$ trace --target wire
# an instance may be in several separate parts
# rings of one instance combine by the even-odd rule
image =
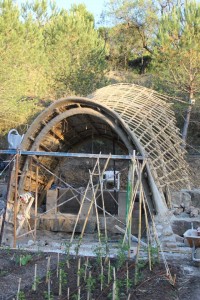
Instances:
[[[4,172],[8,167],[9,167],[13,160],[15,160],[15,158],[17,154],[14,155],[14,156],[5,167],[0,173],[0,177]]]

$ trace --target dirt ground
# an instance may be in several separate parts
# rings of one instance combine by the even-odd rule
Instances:
[[[17,293],[19,286],[19,282],[21,279],[20,290],[18,297],[19,300],[46,299],[57,300],[72,299],[78,299],[77,276],[77,272],[80,276],[80,299],[87,299],[87,293],[91,293],[91,299],[97,300],[112,299],[113,283],[113,269],[115,266],[116,272],[116,299],[151,300],[196,300],[200,299],[200,288],[199,284],[200,278],[200,269],[188,257],[184,259],[174,259],[168,261],[171,273],[175,281],[175,285],[170,284],[164,264],[156,261],[152,271],[150,271],[147,262],[141,261],[137,275],[137,285],[134,285],[135,261],[133,260],[126,261],[123,256],[117,259],[111,259],[109,269],[109,260],[102,259],[103,270],[100,266],[100,262],[99,258],[85,257],[81,257],[79,272],[78,269],[78,263],[79,257],[71,256],[64,254],[59,254],[59,264],[58,262],[58,253],[28,252],[20,250],[0,249],[0,299],[4,300],[17,299]],[[36,263],[37,264],[36,285],[36,291],[33,291],[34,275]],[[50,269],[47,273],[48,257],[50,257]],[[59,281],[62,288],[62,295],[59,296]],[[51,293],[48,297],[48,289]]]

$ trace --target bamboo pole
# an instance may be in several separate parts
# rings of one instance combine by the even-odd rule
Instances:
[[[17,296],[17,300],[21,300],[19,298],[21,286],[21,278],[19,278],[18,287]]]
[[[50,261],[51,257],[49,256],[47,259],[47,265],[46,278],[46,284],[49,280],[50,274]]]
[[[59,252],[57,255],[57,268],[56,273],[58,279],[59,273],[59,262],[60,264]]]
[[[70,244],[72,244],[74,237],[77,225],[79,220],[83,205],[84,205],[84,202],[86,198],[87,194],[90,184],[90,179],[87,185],[86,189],[84,193],[83,199],[82,199],[78,214],[77,216],[73,230],[70,241]],[[92,172],[94,172],[96,168],[99,158],[97,158],[97,159]]]
[[[110,260],[109,258],[108,265],[108,284],[110,284],[111,276],[111,269]]]
[[[87,287],[87,300],[90,300],[91,296],[91,292],[90,287]],[[90,281],[91,277],[91,271],[89,271],[89,276],[88,278]]]
[[[126,262],[126,291],[128,294],[129,286],[129,275],[128,262]]]
[[[81,291],[81,287],[79,285],[78,290],[78,300],[80,300]]]
[[[80,272],[81,262],[81,258],[78,259],[78,264],[77,277],[77,287],[81,286],[80,285]]]
[[[33,291],[36,291],[37,287],[37,264],[35,264],[34,275],[34,280],[33,287]]]
[[[88,257],[86,257],[85,269],[84,276],[84,281],[86,281],[87,272],[88,264]]]
[[[38,165],[36,165],[36,181],[35,196],[35,203],[34,218],[35,216],[34,225],[34,241],[36,241],[37,227],[37,218],[38,202]]]
[[[142,169],[140,165],[138,163],[138,167],[139,191],[139,214],[138,231],[138,242],[136,258],[135,267],[135,276],[134,281],[135,285],[137,284],[138,270],[139,254],[140,250],[141,238],[141,226],[142,208],[142,182],[141,178],[142,172],[141,174]]]
[[[48,283],[48,300],[51,300],[51,288],[50,275],[49,278],[47,285]]]
[[[17,234],[17,221],[18,205],[18,180],[19,164],[19,154],[16,154],[15,165],[15,189],[14,206],[14,235],[13,244],[13,248],[16,248]]]
[[[95,200],[96,194],[97,192],[99,187],[99,183],[98,183],[95,190],[94,194],[90,203],[90,204],[87,215],[84,222],[80,237],[79,241],[78,246],[80,246],[81,241],[83,237],[85,230],[89,217],[92,207],[94,203],[94,198]],[[107,167],[110,160],[110,156],[109,156],[104,166],[102,174],[104,173]],[[104,175],[100,176],[103,177],[103,176]],[[99,162],[99,157],[98,160]]]
[[[117,298],[117,293],[116,278],[116,274],[115,267],[113,267],[113,280],[114,278],[113,285],[112,300],[117,300],[118,296]]]
[[[98,170],[99,176],[100,188],[102,201],[103,215],[104,221],[104,225],[105,231],[104,229],[105,234],[106,250],[106,254],[107,256],[108,248],[108,242],[107,227],[106,215],[105,210],[105,204],[104,197],[103,188],[103,184],[102,175],[101,177],[100,173],[101,175],[100,164],[98,164]]]
[[[152,262],[151,253],[150,246],[151,248],[150,232],[148,218],[147,213],[146,206],[144,198],[144,194],[142,190],[142,199],[144,212],[145,218],[146,227],[147,237],[148,252],[149,268],[151,271],[152,269]]]
[[[92,189],[93,196],[94,198],[94,202],[96,217],[97,226],[98,238],[100,246],[101,246],[101,238],[100,229],[99,218],[96,199],[96,194],[94,189],[93,180],[93,176],[90,171],[89,169],[90,177],[90,181]]]
[[[62,294],[62,269],[59,269],[59,293],[58,293],[60,297]]]
[[[103,289],[103,279],[104,273],[104,269],[101,263],[101,287],[100,287],[102,292]]]

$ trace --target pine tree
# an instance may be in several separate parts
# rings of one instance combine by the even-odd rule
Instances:
[[[198,95],[200,91],[200,4],[194,1],[187,1],[184,7],[182,6],[174,7],[171,13],[167,13],[162,16],[155,44],[154,53],[154,69],[162,82],[163,80],[166,85],[173,88],[174,92],[179,92],[186,100],[189,104],[186,116],[182,136],[185,143],[186,139],[192,105],[194,101],[194,97]]]

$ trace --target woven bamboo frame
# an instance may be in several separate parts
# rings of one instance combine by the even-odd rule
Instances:
[[[189,187],[187,170],[188,166],[184,159],[185,152],[181,147],[182,142],[173,111],[170,103],[166,97],[152,90],[139,86],[131,84],[118,84],[108,86],[98,90],[87,98],[77,97],[71,97],[64,99],[57,100],[39,115],[31,125],[24,138],[22,145],[22,150],[35,150],[42,149],[46,151],[59,151],[59,147],[62,143],[62,151],[67,151],[68,142],[62,134],[60,124],[61,120],[67,120],[68,117],[76,115],[89,115],[101,119],[119,135],[129,152],[133,149],[137,150],[139,154],[147,156],[149,168],[159,190],[165,192],[166,188],[177,189],[185,188]],[[55,170],[56,166],[56,160],[52,158],[45,158],[45,165]],[[26,173],[28,161],[22,161],[20,168],[23,173]],[[25,184],[26,174],[21,177],[19,190],[23,190]],[[76,143],[76,136],[72,142]],[[54,148],[51,147],[53,140]]]

